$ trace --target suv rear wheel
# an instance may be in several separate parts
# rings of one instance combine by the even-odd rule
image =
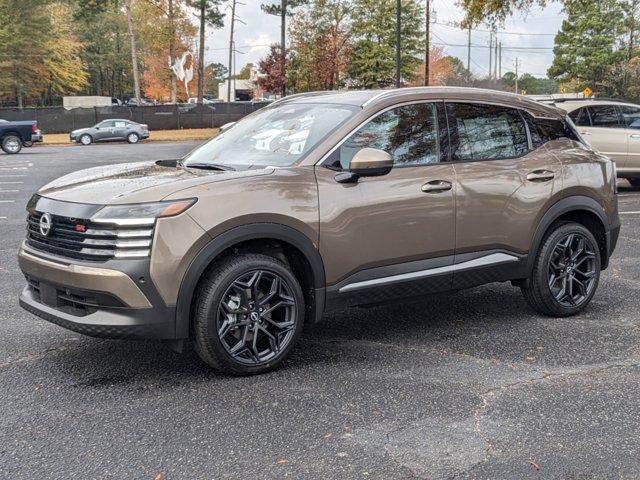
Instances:
[[[522,288],[525,299],[534,310],[549,316],[564,317],[577,314],[589,304],[595,293],[599,280],[601,268],[601,257],[597,242],[592,233],[582,225],[572,222],[556,223],[547,235],[536,257],[533,273],[527,286]]]
[[[262,373],[276,368],[291,351],[302,329],[305,308],[303,292],[297,279],[285,264],[269,256],[256,254],[241,254],[224,259],[210,271],[203,280],[196,295],[193,319],[194,345],[199,356],[215,370],[236,375],[245,375]]]

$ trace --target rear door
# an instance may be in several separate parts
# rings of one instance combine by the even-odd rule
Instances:
[[[578,130],[585,140],[595,149],[615,161],[619,168],[623,168],[627,160],[628,152],[628,136],[623,127],[619,112],[615,105],[590,105],[586,108],[590,118],[590,126],[578,126]]]
[[[456,175],[456,239],[454,288],[463,288],[492,281],[511,279],[522,265],[529,249],[537,217],[556,187],[556,179],[560,177],[561,166],[557,158],[543,148],[534,148],[528,136],[527,113],[516,109],[500,105],[460,102],[447,102],[447,115],[451,137],[451,159]]]
[[[626,163],[621,167],[626,170],[631,170],[640,171],[640,107],[625,105],[620,105],[619,108],[628,143],[628,155]]]

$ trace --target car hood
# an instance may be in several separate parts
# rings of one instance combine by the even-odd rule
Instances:
[[[74,130],[71,132],[70,133],[71,135],[75,135],[88,131],[92,129],[92,127],[86,127],[88,128],[83,128]]]
[[[40,189],[37,194],[51,199],[78,203],[103,205],[159,201],[176,192],[191,187],[222,181],[227,181],[242,177],[265,175],[272,173],[274,169],[270,168],[232,172],[189,169],[159,165],[154,162],[141,162],[97,167],[72,173],[55,180]]]

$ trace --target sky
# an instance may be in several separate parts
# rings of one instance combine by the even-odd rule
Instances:
[[[563,18],[562,7],[557,1],[544,8],[535,8],[527,13],[518,13],[507,20],[503,26],[498,29],[498,40],[503,44],[502,73],[513,70],[518,57],[519,72],[531,74],[538,77],[546,77],[546,72],[553,59],[554,37],[561,25]],[[280,17],[264,14],[259,7],[266,0],[239,0],[244,3],[237,6],[237,17],[245,23],[236,22],[236,59],[237,71],[248,62],[256,63],[267,54],[270,44],[279,42],[280,32]],[[431,0],[432,8],[435,12],[436,23],[431,27],[431,43],[443,45],[446,54],[459,57],[467,65],[467,47],[468,33],[450,25],[463,19],[462,10],[451,0]],[[486,26],[480,25],[472,34],[471,71],[481,77],[487,76],[489,68],[489,34]],[[228,20],[229,10],[224,29],[208,31],[207,39],[208,49],[206,53],[207,62],[218,62],[228,65],[229,24]]]

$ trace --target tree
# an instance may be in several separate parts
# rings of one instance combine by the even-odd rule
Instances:
[[[621,61],[624,57],[620,41],[624,23],[624,12],[622,6],[618,0],[601,0],[597,2],[590,0],[567,0],[565,9],[567,17],[555,39],[554,58],[553,63],[549,70],[549,76],[560,82],[575,80],[584,87],[589,86],[594,90],[601,85],[610,66]]]
[[[251,72],[254,67],[253,63],[248,63],[243,66],[239,72],[239,73],[234,76],[235,79],[244,80],[249,80],[251,76]]]
[[[271,44],[269,54],[259,62],[258,67],[259,71],[262,75],[259,76],[257,80],[258,85],[266,92],[281,92],[286,86],[286,76],[285,78],[286,64],[281,63],[283,57],[288,64],[288,52],[281,53],[281,44]]]
[[[351,7],[350,3],[344,0],[316,0],[311,3],[309,8],[295,13],[290,29],[292,57],[288,82],[296,91],[327,90],[338,88],[343,85],[345,75],[349,65],[349,55],[352,47],[351,42],[350,19]]]
[[[138,67],[138,61],[135,28],[133,22],[133,18],[131,10],[132,2],[134,0],[124,0],[124,7],[126,15],[129,34],[130,38],[131,58],[134,87],[134,96],[138,105],[141,105],[141,100],[140,79]]]
[[[204,55],[205,51],[205,31],[207,25],[213,28],[223,28],[224,13],[221,12],[220,7],[223,0],[190,0],[191,7],[198,9],[199,27],[199,42],[198,65],[198,84],[197,103],[202,105],[204,93],[205,61]]]
[[[280,16],[281,20],[281,39],[279,51],[281,55],[279,59],[280,63],[280,68],[283,77],[286,77],[286,66],[287,62],[286,53],[286,19],[287,15],[291,15],[293,9],[307,3],[307,0],[281,0],[280,4],[275,3],[271,4],[262,4],[261,9],[268,14]],[[286,82],[282,82],[280,91],[282,96],[286,96]]]
[[[207,89],[208,91],[212,92],[214,98],[218,98],[219,85],[224,82],[227,77],[228,73],[227,67],[220,63],[213,63],[208,65],[206,69],[206,77],[208,78]]]
[[[355,86],[363,88],[375,88],[392,86],[395,82],[396,6],[395,0],[354,0],[352,31],[354,42],[350,60],[349,74]],[[402,0],[401,18],[402,22],[402,30],[401,77],[404,82],[410,83],[418,77],[417,69],[421,61],[424,39],[422,28],[422,6],[415,0]]]

